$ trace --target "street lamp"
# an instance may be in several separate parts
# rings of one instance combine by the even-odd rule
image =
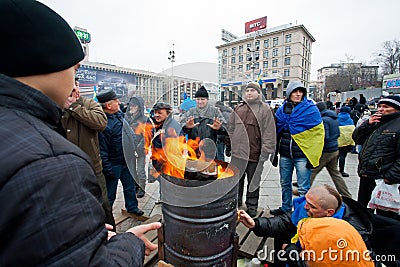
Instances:
[[[173,47],[171,51],[169,51],[169,54],[168,61],[169,59],[172,65],[171,70],[171,77],[170,88],[170,92],[171,96],[170,103],[173,103],[173,66],[174,68],[175,56],[174,45],[173,43]]]
[[[257,54],[255,53],[259,51],[259,46],[257,45],[256,47],[256,38],[255,40],[256,35],[254,35],[253,43],[253,47],[255,47],[251,49],[249,46],[247,49],[247,51],[251,53],[253,55],[249,57],[246,60],[251,62],[252,76],[254,82],[255,80],[255,65],[256,63],[259,59],[259,55],[255,55]]]

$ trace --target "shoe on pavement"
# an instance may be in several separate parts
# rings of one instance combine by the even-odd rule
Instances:
[[[143,198],[145,194],[145,192],[141,187],[137,193],[137,198]]]
[[[129,212],[128,210],[128,213],[133,214],[139,216],[141,216],[145,213],[143,211],[138,208],[139,209]]]
[[[252,208],[250,208],[246,210],[246,212],[249,216],[253,218],[256,217],[257,213],[257,210]]]
[[[275,216],[282,215],[285,213],[281,208],[277,208],[279,209],[270,210],[270,214]]]
[[[349,177],[349,174],[345,172],[341,172],[342,177]]]

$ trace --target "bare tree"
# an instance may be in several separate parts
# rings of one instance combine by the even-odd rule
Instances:
[[[399,73],[400,71],[400,41],[396,39],[390,41],[386,41],[382,44],[382,48],[379,52],[378,57],[378,61],[380,64],[382,68],[383,72],[384,75],[389,74]]]

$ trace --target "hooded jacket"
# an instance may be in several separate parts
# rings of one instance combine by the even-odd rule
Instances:
[[[145,147],[145,137],[144,139],[146,128],[150,127],[147,124],[151,124],[150,119],[144,115],[144,101],[142,97],[138,96],[136,97],[132,97],[128,103],[125,117],[130,126],[135,134],[136,151],[139,156],[146,156]],[[138,104],[138,113],[135,115],[130,112],[130,108],[132,101],[136,100]]]

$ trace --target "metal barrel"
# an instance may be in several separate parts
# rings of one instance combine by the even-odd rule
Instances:
[[[235,266],[237,255],[235,255],[234,242],[235,231],[236,229],[238,194],[238,183],[230,185],[228,184],[238,181],[232,177],[210,181],[189,180],[179,179],[168,176],[163,176],[167,181],[181,186],[181,190],[185,190],[185,188],[199,188],[209,185],[215,190],[222,187],[223,189],[219,198],[204,204],[196,206],[178,205],[173,205],[163,201],[162,207],[163,219],[163,231],[164,235],[162,247],[165,261],[175,266],[213,266],[218,267],[227,266]],[[183,198],[170,190],[163,190],[163,186],[161,186],[161,199],[166,199],[173,197]],[[227,188],[232,188],[227,192],[223,192]]]

